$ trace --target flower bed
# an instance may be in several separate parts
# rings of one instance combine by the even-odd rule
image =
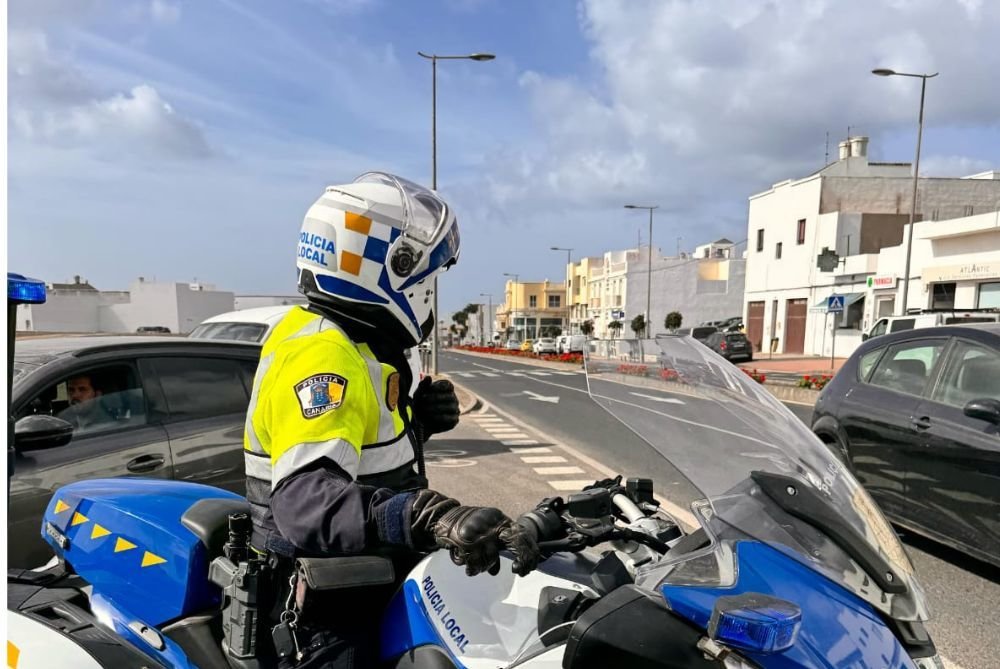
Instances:
[[[559,362],[579,365],[584,363],[582,354],[576,353],[550,354],[536,354],[530,351],[510,350],[503,348],[489,347],[470,345],[463,345],[454,348],[461,350],[477,353],[488,354],[511,357],[516,357],[533,359],[554,362]]]
[[[622,364],[617,367],[617,372],[621,374],[639,376],[646,376],[649,369],[647,365],[627,364]]]
[[[797,387],[821,390],[832,380],[833,376],[834,375],[824,374],[819,375],[805,375],[798,380]]]
[[[751,378],[761,384],[764,384],[766,381],[766,375],[763,373],[761,373],[756,369],[751,370],[744,368],[741,370]]]

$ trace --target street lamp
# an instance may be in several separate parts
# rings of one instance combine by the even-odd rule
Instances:
[[[569,278],[567,282],[567,290],[566,294],[567,300],[566,308],[569,315],[567,322],[569,329],[571,335],[572,333],[572,298],[572,275],[570,266],[572,265],[571,253],[574,249],[570,248],[556,247],[550,247],[550,250],[557,251],[563,251],[567,252],[567,270]]]
[[[918,122],[918,132],[914,165],[911,204],[909,219],[909,230],[907,242],[901,305],[897,311],[898,315],[905,315],[907,306],[910,275],[912,245],[918,184],[920,158],[924,109],[925,94],[927,79],[935,77],[940,73],[927,74],[905,73],[886,68],[872,69],[872,74],[885,77],[894,76],[921,78],[921,91]]]
[[[505,277],[514,277],[514,286],[512,289],[512,308],[510,320],[511,320],[510,327],[513,328],[515,337],[517,336],[517,332],[515,320],[516,316],[516,300],[517,296],[516,291],[519,278],[519,274],[508,273],[504,273]]]
[[[652,239],[653,210],[657,209],[659,205],[649,206],[643,206],[627,204],[625,209],[641,209],[648,210],[649,214],[649,238],[648,236],[649,245],[647,275],[647,300],[645,316],[645,331],[644,335],[648,338],[651,332],[651,324],[650,320],[651,312],[651,262],[653,246]]]
[[[492,305],[492,294],[480,293],[480,296],[484,296],[488,297],[488,304],[489,304],[487,313],[490,330],[490,343],[494,342],[493,341],[493,319],[494,317]]]
[[[436,66],[438,60],[462,60],[487,61],[495,59],[495,55],[487,53],[475,53],[467,55],[452,55],[444,56],[433,54],[427,54],[418,51],[418,55],[432,62],[432,190],[437,191],[437,151],[436,128]],[[431,374],[438,374],[439,335],[436,328],[433,334],[433,340],[431,364]],[[433,312],[436,319],[438,312],[438,283],[436,275],[433,281]]]

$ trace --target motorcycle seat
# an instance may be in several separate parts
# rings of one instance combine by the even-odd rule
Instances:
[[[201,543],[206,547],[209,560],[222,554],[223,547],[228,537],[228,519],[231,514],[240,513],[249,513],[249,504],[243,499],[214,498],[200,500],[191,506],[181,517],[181,523],[198,538]]]

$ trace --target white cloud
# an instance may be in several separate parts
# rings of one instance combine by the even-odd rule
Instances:
[[[807,174],[822,165],[824,136],[829,130],[833,147],[849,125],[873,136],[873,151],[880,152],[879,135],[914,124],[920,82],[900,77],[883,80],[868,73],[876,66],[943,73],[928,86],[928,116],[941,125],[984,127],[995,123],[1000,93],[993,74],[1000,69],[1000,53],[993,44],[1000,24],[1000,3],[976,3],[969,0],[918,0],[894,5],[863,0],[816,0],[782,3],[765,0],[720,0],[709,4],[682,0],[583,0],[580,17],[599,76],[595,84],[528,71],[520,82],[531,103],[545,142],[507,150],[491,162],[497,166],[487,181],[498,204],[519,197],[548,208],[569,202],[581,208],[611,206],[626,197],[654,198],[681,211],[708,218],[717,214],[720,200],[729,199],[732,219],[743,216],[746,196],[780,179]]]
[[[162,0],[152,0],[150,6],[150,14],[153,20],[158,23],[165,24],[175,23],[179,20],[181,11],[179,5]]]
[[[951,155],[933,155],[929,156],[922,156],[920,168],[920,176],[951,177],[967,176],[993,169],[998,169],[998,165],[987,160],[971,158],[967,156]]]

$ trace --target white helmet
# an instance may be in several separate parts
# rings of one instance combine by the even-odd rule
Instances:
[[[433,278],[456,262],[459,252],[459,230],[453,211],[434,192],[399,177],[379,172],[362,174],[350,185],[330,186],[306,213],[299,237],[297,265],[299,290],[313,303],[327,310],[378,329],[406,347],[415,346],[432,331],[435,319],[433,312]]]

